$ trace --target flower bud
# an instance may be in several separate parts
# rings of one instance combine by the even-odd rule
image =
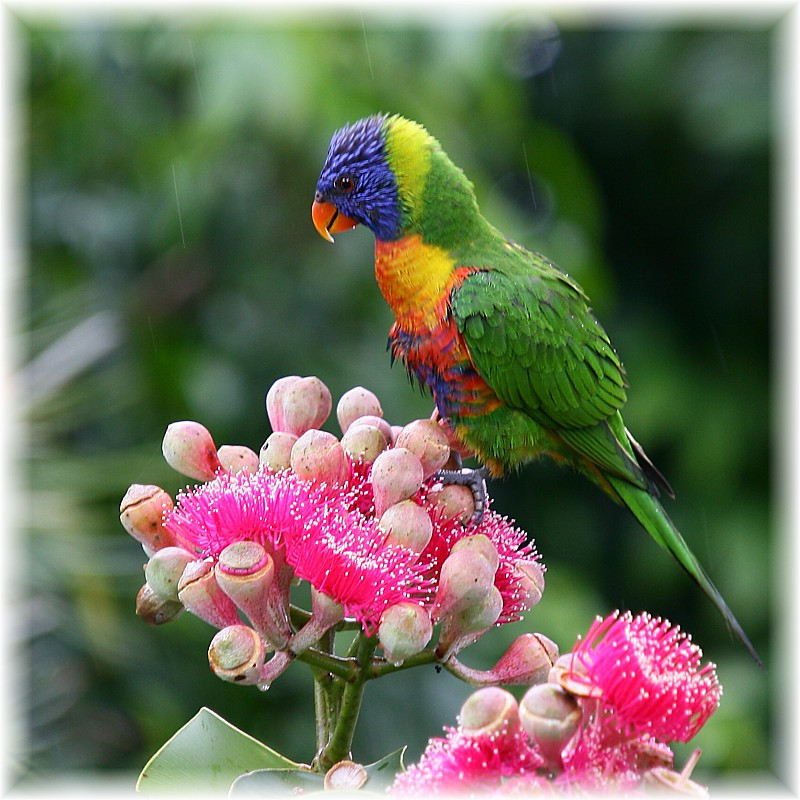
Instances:
[[[155,626],[164,624],[178,617],[184,610],[184,606],[178,601],[169,600],[156,593],[146,582],[138,592],[136,599],[135,613],[146,623]]]
[[[349,760],[344,760],[335,764],[326,772],[323,783],[324,790],[337,790],[348,793],[357,791],[365,784],[369,776],[364,766]]]
[[[329,416],[332,406],[332,400],[329,388],[318,378],[313,376],[301,378],[294,376],[278,380],[267,393],[267,411],[273,431],[284,431],[299,436],[312,429],[318,429]]]
[[[348,428],[349,429],[358,425],[366,425],[377,428],[384,436],[388,444],[392,444],[394,439],[393,428],[389,423],[380,416],[372,415],[365,415],[354,420]]]
[[[370,478],[373,488],[376,516],[380,517],[389,507],[402,500],[412,497],[421,487],[423,480],[423,470],[418,458],[406,448],[394,448],[385,451],[378,456],[373,464]]]
[[[213,638],[208,651],[209,665],[214,673],[223,680],[248,685],[255,685],[260,679],[260,673],[264,664],[266,651],[264,644],[256,631],[245,625],[237,624],[220,629]]]
[[[234,473],[242,471],[249,473],[253,473],[257,471],[259,466],[259,456],[249,447],[237,445],[223,445],[218,450],[218,455],[222,468],[227,471]]]
[[[473,692],[464,703],[459,714],[459,724],[465,733],[473,735],[501,735],[516,731],[519,724],[518,703],[511,693],[499,687],[486,687]]]
[[[436,655],[441,661],[445,661],[460,650],[476,641],[498,620],[503,608],[503,600],[501,592],[492,584],[481,598],[472,603],[462,606],[446,616],[439,616],[442,621],[439,639],[435,651]]]
[[[409,601],[402,601],[386,609],[382,614],[378,631],[378,637],[386,658],[392,664],[399,665],[406,659],[422,651],[431,638],[433,626],[429,615],[425,609],[416,603]]]
[[[129,487],[120,504],[120,520],[123,526],[130,535],[142,544],[149,555],[161,548],[175,544],[172,534],[163,527],[163,515],[174,507],[173,501],[169,494],[158,486],[134,484]]]
[[[217,449],[209,432],[202,424],[192,421],[171,422],[166,431],[162,443],[162,452],[168,464],[180,473],[195,480],[204,481],[213,480],[221,466],[217,453]]]
[[[275,570],[273,559],[260,544],[250,541],[233,542],[222,550],[214,570],[217,583],[223,591],[247,617],[256,630],[276,649],[284,648],[290,634],[284,613],[275,609],[275,604],[281,605],[280,591],[276,585],[273,592]]]
[[[465,608],[480,602],[494,585],[496,567],[479,550],[468,547],[463,547],[449,555],[442,563],[432,616],[435,622],[452,614],[459,613]]]
[[[407,499],[390,506],[381,516],[377,526],[388,534],[384,543],[400,545],[417,553],[422,553],[432,538],[433,526],[430,516],[426,510],[411,499]]]
[[[539,561],[519,559],[514,564],[515,583],[519,592],[527,594],[527,598],[521,611],[529,610],[542,599],[545,583],[544,574],[546,569]]]
[[[265,401],[268,418],[273,432],[285,432],[288,430],[284,427],[283,412],[283,396],[291,385],[300,380],[300,376],[294,375],[283,377],[275,381],[268,390]]]
[[[361,417],[369,415],[383,418],[383,412],[380,402],[375,394],[360,385],[349,390],[342,395],[337,405],[336,414],[342,433],[346,433],[353,421]]]
[[[157,551],[150,559],[145,566],[145,573],[146,581],[153,591],[165,599],[178,602],[178,584],[187,565],[198,559],[195,555],[180,547],[170,546]]]
[[[377,456],[387,448],[388,442],[384,434],[376,426],[358,423],[350,426],[342,437],[341,445],[351,460],[356,461],[360,460],[366,463],[373,463]]]
[[[219,629],[241,623],[233,602],[222,590],[216,581],[213,566],[210,561],[194,561],[188,564],[178,584],[178,599],[191,613]]]
[[[576,699],[558,686],[546,682],[530,688],[523,697],[519,707],[520,723],[538,750],[548,763],[557,766],[561,766],[561,753],[577,730],[581,720],[581,709]]]
[[[460,538],[451,548],[451,555],[457,553],[469,550],[480,555],[487,560],[493,575],[497,570],[499,563],[499,558],[496,547],[486,534],[476,534]]]
[[[269,435],[260,451],[259,458],[260,463],[275,472],[291,468],[291,450],[299,438],[293,434],[281,431],[275,431]]]
[[[291,451],[291,467],[299,477],[309,480],[316,480],[330,484],[344,481],[348,477],[349,469],[345,453],[340,442],[333,434],[317,430],[308,430],[300,436]]]
[[[427,496],[428,502],[433,502],[433,507],[441,514],[444,519],[455,519],[464,525],[468,524],[475,512],[475,501],[471,490],[468,486],[453,484],[435,484],[428,492]]]
[[[419,458],[423,468],[424,479],[430,478],[446,463],[450,455],[450,447],[447,435],[438,424],[430,420],[415,420],[404,427],[398,435],[395,443],[395,447],[403,447],[409,450]]]
[[[497,662],[491,672],[495,677],[497,683],[505,685],[533,685],[546,681],[550,670],[558,655],[558,649],[555,643],[541,633],[525,633],[516,638]]]

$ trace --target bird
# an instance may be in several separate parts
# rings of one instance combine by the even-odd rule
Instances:
[[[764,664],[725,600],[666,512],[659,497],[675,497],[671,487],[624,424],[621,412],[627,398],[628,383],[623,365],[580,284],[544,256],[522,246],[494,227],[480,212],[472,182],[421,124],[397,114],[377,113],[342,127],[334,133],[317,183],[311,210],[313,225],[324,239],[362,224],[374,234],[376,282],[395,318],[388,335],[391,358],[403,362],[412,378],[431,392],[439,417],[447,422],[460,444],[477,456],[490,476],[497,477],[543,455],[576,469],[615,501],[628,509],[654,540],[670,554],[707,595],[759,666]]]

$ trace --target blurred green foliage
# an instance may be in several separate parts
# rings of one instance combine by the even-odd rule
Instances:
[[[384,345],[391,318],[373,281],[371,234],[360,228],[328,245],[313,231],[308,212],[330,134],[344,123],[383,109],[422,121],[473,180],[484,214],[514,238],[547,254],[583,284],[626,365],[631,386],[625,420],[677,490],[671,512],[766,660],[771,664],[770,613],[780,602],[769,554],[776,541],[770,458],[771,389],[770,312],[775,27],[765,22],[616,26],[515,13],[479,23],[401,22],[372,13],[325,17],[194,15],[132,19],[84,15],[54,21],[32,16],[17,20],[25,149],[23,214],[30,263],[20,301],[27,350],[21,370],[27,434],[26,626],[30,655],[24,708],[30,749],[18,755],[21,774],[140,769],[151,753],[204,704],[296,761],[313,756],[311,678],[293,668],[266,694],[218,682],[206,665],[210,628],[189,616],[160,629],[148,628],[132,614],[144,556],[117,523],[117,505],[130,482],[157,483],[174,493],[184,483],[160,459],[160,435],[173,419],[198,419],[218,441],[259,447],[269,432],[262,399],[272,381],[285,374],[319,375],[337,396],[358,383],[377,392],[392,423],[429,415],[431,400],[410,387],[401,367],[390,368]],[[619,607],[666,616],[689,631],[716,664],[725,690],[722,706],[695,743],[704,748],[698,779],[773,770],[770,673],[758,672],[706,599],[623,511],[578,477],[542,462],[491,486],[496,507],[534,535],[549,571],[544,601],[520,624],[488,634],[464,660],[487,668],[517,632],[540,629],[567,650],[595,616]],[[410,760],[454,718],[469,689],[447,674],[414,669],[368,686],[353,756],[368,763],[407,742]]]

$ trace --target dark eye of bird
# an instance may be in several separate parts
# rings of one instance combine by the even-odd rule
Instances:
[[[352,191],[355,188],[356,184],[355,178],[351,175],[347,174],[343,174],[338,176],[334,181],[333,185],[336,190],[343,193],[347,193]]]

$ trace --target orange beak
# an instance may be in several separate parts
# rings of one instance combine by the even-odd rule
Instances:
[[[333,204],[326,201],[319,200],[315,200],[312,205],[311,216],[315,227],[321,236],[330,242],[334,241],[332,234],[351,229],[359,224],[350,218],[343,215],[338,210]]]

